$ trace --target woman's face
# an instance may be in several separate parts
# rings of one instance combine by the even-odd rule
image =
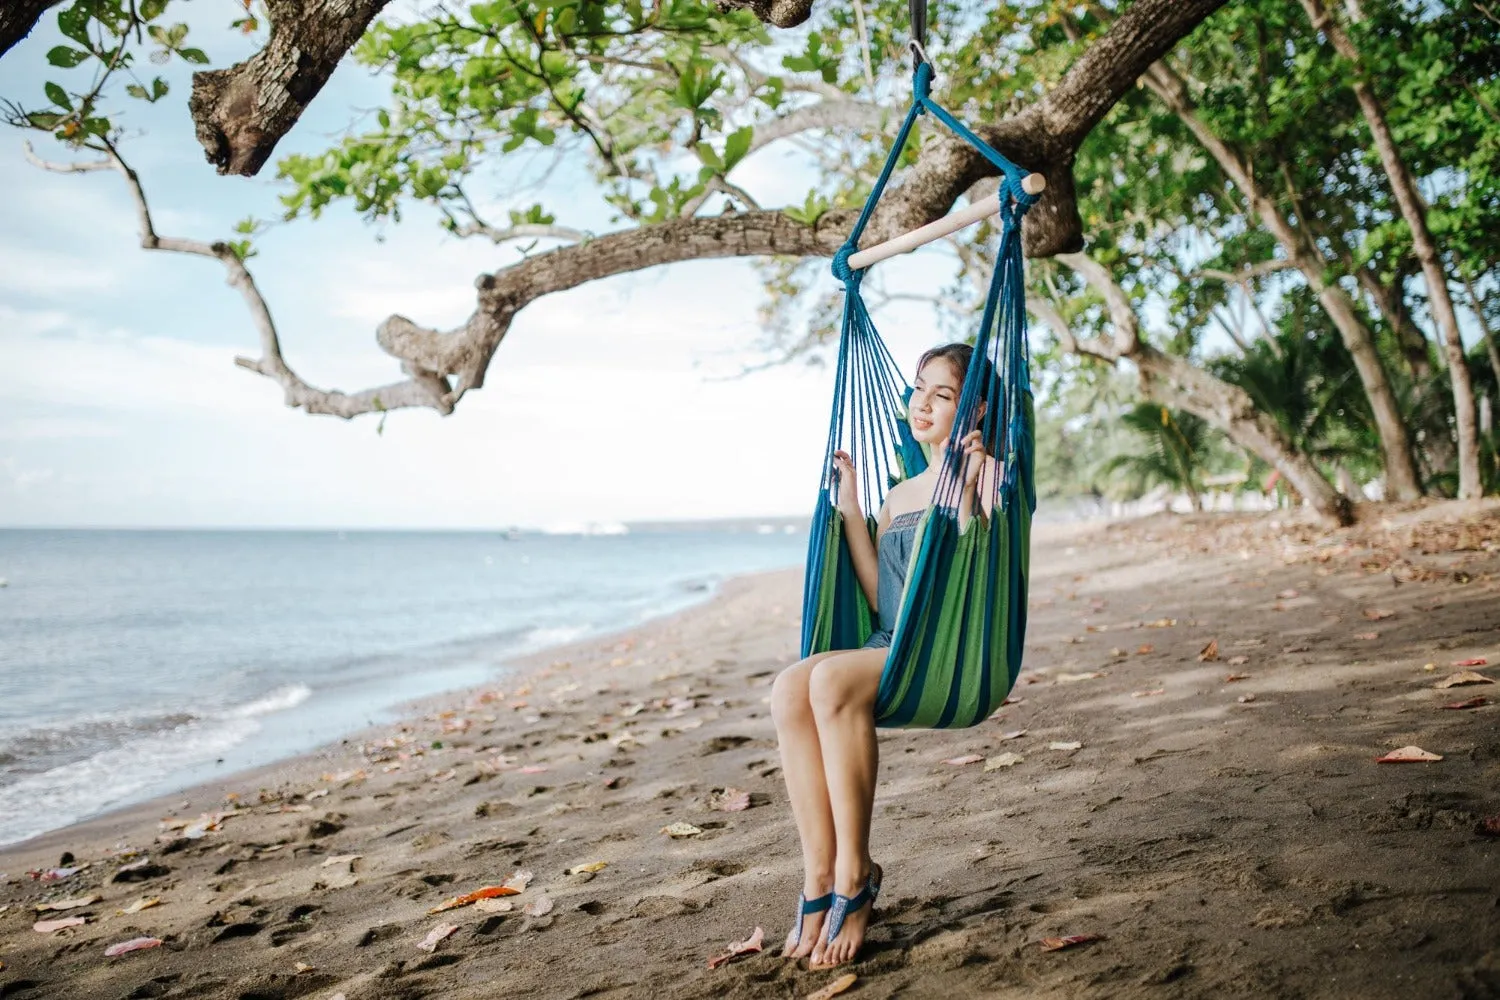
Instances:
[[[915,440],[921,443],[933,444],[946,440],[950,433],[956,414],[961,385],[960,375],[949,361],[939,356],[928,360],[917,373],[909,409],[908,422]]]

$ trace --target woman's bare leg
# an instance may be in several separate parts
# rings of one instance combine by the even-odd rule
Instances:
[[[829,892],[833,884],[836,847],[834,820],[824,776],[823,756],[808,691],[809,679],[816,664],[837,653],[816,654],[783,670],[773,682],[771,708],[777,732],[784,779],[800,837],[804,870],[803,895],[810,900]],[[792,933],[788,934],[784,956],[799,958],[807,956],[820,939],[826,910],[803,918],[801,936],[795,948],[791,946]]]
[[[887,655],[887,649],[849,651],[823,660],[813,666],[809,680],[809,695],[822,754],[824,778],[832,811],[837,846],[834,871],[834,888],[841,895],[852,897],[863,888],[871,870],[869,839],[878,764],[878,751],[874,721],[874,704]],[[871,910],[868,906],[849,914],[837,938],[825,943],[820,939],[811,956],[814,966],[836,965],[852,960],[863,941]]]

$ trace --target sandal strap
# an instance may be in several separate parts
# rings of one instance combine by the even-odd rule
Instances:
[[[844,921],[849,913],[855,912],[873,901],[868,884],[852,897],[844,896],[835,892],[829,916],[825,923],[825,942],[830,943],[836,939],[841,931]]]
[[[829,909],[833,904],[834,894],[831,892],[810,900],[799,892],[799,899],[798,910],[792,936],[792,942],[793,948],[800,943],[803,926],[803,921],[806,916],[822,912]]]

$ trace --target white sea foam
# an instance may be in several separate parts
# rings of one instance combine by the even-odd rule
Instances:
[[[305,684],[293,684],[275,690],[259,698],[221,713],[221,717],[227,719],[248,718],[291,709],[305,702],[312,694],[312,689]]]
[[[533,629],[521,637],[518,645],[527,651],[534,651],[567,644],[581,638],[591,630],[591,625],[586,624]]]
[[[23,776],[18,782],[0,787],[0,845],[16,842],[104,811],[189,766],[212,760],[251,736],[260,726],[252,718],[219,720],[196,720],[142,737],[45,772]]]

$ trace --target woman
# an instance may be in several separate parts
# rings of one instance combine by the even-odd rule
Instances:
[[[874,719],[874,704],[899,608],[917,525],[933,497],[973,349],[967,344],[950,344],[930,350],[920,358],[907,418],[914,440],[930,446],[932,459],[926,472],[892,487],[878,515],[876,539],[871,540],[859,502],[855,470],[848,453],[835,452],[838,487],[837,507],[849,529],[845,534],[858,581],[871,607],[877,609],[878,627],[861,649],[820,652],[782,671],[773,683],[772,714],[777,729],[783,772],[801,843],[805,874],[796,923],[788,935],[783,955],[794,958],[810,957],[814,969],[851,962],[862,943],[883,875],[868,849],[878,757]],[[993,501],[995,461],[985,454],[979,430],[963,437],[964,481],[958,510],[961,528],[973,511],[976,494],[981,497],[981,510],[988,516]]]

